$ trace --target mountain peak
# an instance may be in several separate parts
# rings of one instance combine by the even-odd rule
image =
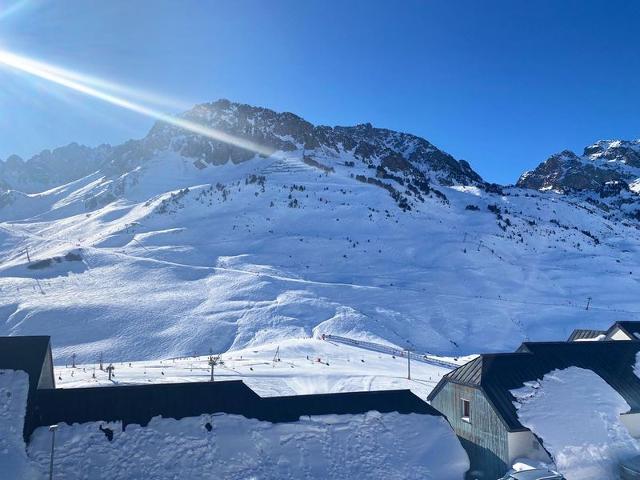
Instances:
[[[601,140],[585,148],[582,157],[568,150],[552,155],[533,170],[524,173],[517,182],[518,187],[540,190],[552,190],[560,192],[579,191],[591,191],[600,193],[610,182],[620,182],[630,184],[638,180],[640,176],[640,141],[610,140]]]
[[[608,162],[616,162],[628,165],[632,167],[640,168],[640,140],[631,141],[619,140],[601,140],[584,149],[584,156],[595,162],[607,163]]]
[[[394,155],[401,157],[409,164],[427,174],[432,174],[439,181],[446,184],[462,183],[471,185],[484,184],[482,178],[465,162],[459,162],[424,139],[413,135],[375,127],[368,122],[352,126],[316,126],[299,116],[289,112],[281,112],[222,99],[213,102],[200,104],[183,113],[181,117],[262,146],[273,151],[290,152],[301,151],[300,155],[338,158],[342,155],[353,156],[371,168],[381,164],[384,159]],[[200,167],[229,163],[243,163],[255,157],[255,153],[196,134],[162,122],[157,122],[144,141],[153,150],[172,150],[187,158],[192,158]]]

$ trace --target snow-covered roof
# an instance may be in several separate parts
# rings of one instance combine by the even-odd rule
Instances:
[[[429,396],[429,400],[435,398],[446,383],[451,382],[481,389],[509,431],[516,431],[525,429],[518,419],[514,405],[514,398],[510,391],[522,387],[524,383],[540,379],[548,372],[573,366],[591,370],[601,377],[625,399],[633,411],[640,411],[640,378],[634,374],[633,368],[636,362],[636,356],[640,349],[640,342],[602,341],[600,342],[524,342],[515,353],[484,354],[444,376]]]

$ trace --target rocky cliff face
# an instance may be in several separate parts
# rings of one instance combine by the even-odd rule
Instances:
[[[552,156],[533,170],[523,174],[517,182],[517,186],[541,191],[550,190],[559,192],[588,191],[599,193],[605,193],[613,189],[618,189],[633,185],[640,176],[640,141],[600,141],[585,148],[582,157],[567,150]]]
[[[370,123],[349,127],[316,126],[291,113],[278,113],[268,109],[220,100],[216,102],[199,105],[184,114],[183,118],[211,128],[220,130],[274,151],[291,152],[302,150],[307,158],[322,157],[337,157],[346,153],[374,168],[379,166],[392,171],[418,169],[426,174],[432,174],[436,180],[448,185],[455,184],[475,185],[485,183],[466,161],[458,161],[422,138],[412,135],[373,127]],[[146,147],[152,149],[171,149],[188,158],[193,158],[200,168],[204,168],[207,164],[218,165],[229,162],[240,163],[249,160],[255,156],[254,152],[213,140],[164,123],[157,123],[144,141]]]
[[[112,147],[105,145],[92,148],[73,143],[53,150],[46,150],[26,161],[15,155],[8,158],[4,162],[0,162],[0,188],[17,190],[27,193],[39,192],[83,177],[101,168],[112,153]]]

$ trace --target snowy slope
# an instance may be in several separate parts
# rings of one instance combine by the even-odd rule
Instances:
[[[317,339],[289,339],[275,344],[266,344],[253,348],[231,351],[220,356],[223,363],[214,368],[215,381],[242,380],[260,396],[277,396],[381,390],[410,389],[415,395],[426,401],[428,395],[449,368],[416,361],[411,361],[411,379],[407,380],[407,359]],[[99,364],[90,359],[78,357],[75,368],[70,364],[56,366],[54,370],[57,388],[154,383],[198,382],[210,381],[209,355],[136,362],[114,362],[114,377],[109,381],[107,370],[100,370]],[[445,358],[461,365],[470,359],[462,357],[455,359]],[[103,357],[103,368],[112,362],[111,358]]]
[[[91,362],[103,351],[116,360],[172,357],[196,353],[218,352],[332,332],[453,356],[482,351],[511,349],[524,339],[562,339],[576,326],[602,328],[615,320],[636,318],[638,311],[638,222],[626,217],[625,221],[578,197],[486,184],[466,162],[458,161],[420,138],[364,125],[353,127],[316,127],[295,116],[223,101],[196,107],[184,117],[270,146],[272,155],[256,155],[159,124],[144,138],[117,147],[103,148],[97,171],[42,191],[26,193],[13,187],[0,196],[0,302],[1,334],[51,334],[58,363],[75,353]]]

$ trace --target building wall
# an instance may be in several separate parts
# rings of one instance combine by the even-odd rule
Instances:
[[[433,406],[445,415],[454,429],[467,453],[471,463],[471,468],[467,478],[476,479],[489,479],[494,480],[504,474],[510,466],[508,439],[508,433],[504,425],[484,396],[483,392],[479,389],[451,383],[447,383],[431,402]],[[461,399],[470,400],[471,415],[469,422],[462,420],[461,409]]]
[[[508,432],[508,439],[509,465],[512,465],[516,459],[525,457],[546,462],[551,462],[552,460],[547,452],[534,434],[530,430],[514,432]]]
[[[628,414],[622,414],[620,417],[621,421],[633,438],[640,438],[640,413],[630,413]]]
[[[617,327],[607,336],[607,340],[631,340],[631,338],[624,332],[619,328]]]
[[[45,357],[39,379],[38,383],[37,388],[42,389],[48,389],[55,388],[55,382],[53,370],[52,357],[51,349],[49,348]]]

